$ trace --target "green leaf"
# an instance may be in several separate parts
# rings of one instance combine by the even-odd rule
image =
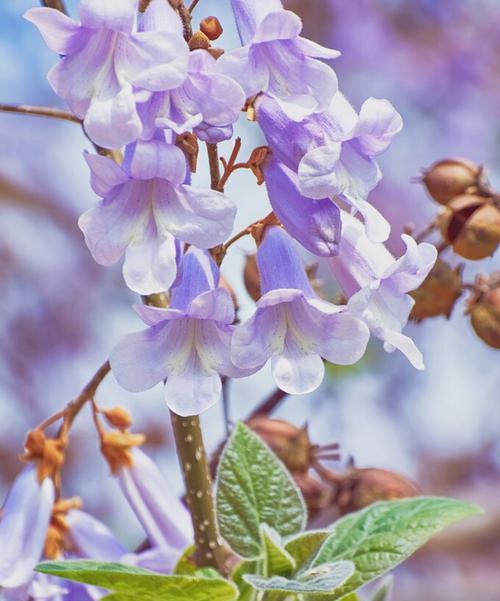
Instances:
[[[343,561],[330,564],[325,564],[302,573],[293,579],[277,576],[266,578],[255,575],[245,575],[244,579],[256,589],[263,591],[277,591],[296,594],[319,593],[331,593],[340,587],[353,575],[355,568],[354,564],[350,561]]]
[[[301,570],[306,569],[310,564],[316,553],[321,545],[326,539],[330,535],[330,531],[316,531],[309,531],[299,535],[287,541],[284,549],[292,556],[296,563],[296,569]]]
[[[279,536],[276,532],[265,525],[261,526],[261,533],[264,546],[264,573],[268,576],[280,575],[281,576],[289,576],[295,571],[296,565],[294,558],[281,546],[281,541]]]
[[[295,534],[303,530],[307,515],[303,498],[293,479],[284,466],[259,437],[243,424],[238,423],[222,454],[218,469],[216,498],[217,516],[220,533],[235,553],[246,559],[260,558],[263,552],[260,527],[265,524],[277,531],[283,537]]]
[[[37,571],[74,581],[110,589],[114,594],[107,596],[113,601],[171,601],[211,601],[215,598],[219,601],[235,601],[238,597],[237,587],[232,583],[222,579],[206,578],[196,578],[185,576],[164,576],[142,569],[115,563],[105,563],[90,561],[66,561],[64,562],[45,562],[36,567]]]
[[[259,562],[253,561],[244,561],[239,564],[231,575],[231,579],[237,586],[240,592],[239,601],[256,601],[258,594],[256,590],[244,580],[245,574],[256,574],[259,570]]]
[[[197,567],[193,559],[193,556],[196,551],[196,545],[191,545],[185,550],[175,566],[173,573],[175,575],[183,575],[194,576],[198,568]]]
[[[312,563],[313,567],[342,560],[352,560],[356,567],[356,572],[338,593],[335,598],[341,598],[387,572],[406,559],[433,536],[451,524],[464,518],[477,514],[481,511],[478,507],[457,500],[435,497],[419,497],[415,498],[377,503],[361,511],[349,515],[335,523],[331,534],[322,545]]]

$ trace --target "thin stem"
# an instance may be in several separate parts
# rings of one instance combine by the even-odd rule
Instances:
[[[183,1],[180,1],[176,7],[176,9],[181,19],[183,26],[183,32],[185,40],[189,42],[193,34],[192,27],[192,19],[190,10],[186,7]]]
[[[217,191],[224,192],[223,188],[218,187],[221,180],[220,166],[218,154],[218,148],[217,144],[206,143],[207,149],[209,164],[211,184],[212,189]]]
[[[270,415],[276,408],[280,405],[287,395],[288,394],[280,389],[278,389],[254,410],[247,419],[246,422],[257,417],[262,417]]]
[[[41,0],[41,5],[49,8],[53,8],[67,14],[67,11],[65,7],[64,0]]]
[[[190,5],[188,10],[191,14],[193,11],[196,7],[200,0],[193,0]]]
[[[224,187],[228,180],[231,175],[236,168],[236,160],[241,149],[241,138],[237,137],[231,154],[228,162],[223,163],[225,168],[224,172],[217,185],[217,189],[220,191],[224,191]],[[240,164],[237,166],[246,166],[246,164]]]
[[[190,511],[195,535],[196,551],[196,561],[199,566],[214,567],[224,574],[226,570],[226,552],[218,537],[216,523],[214,501],[212,491],[212,483],[200,423],[199,416],[181,417],[171,412],[171,418],[178,456],[185,483],[187,503]]]
[[[222,377],[222,398],[226,437],[229,437],[230,433],[230,426],[231,422],[230,417],[230,396],[229,394],[230,378],[226,377]]]
[[[73,122],[78,124],[82,124],[82,121],[71,113],[66,111],[51,107],[24,105],[0,104],[0,112],[23,114],[33,116],[49,117]]]

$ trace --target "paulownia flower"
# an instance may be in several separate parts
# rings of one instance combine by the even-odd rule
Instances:
[[[137,31],[138,0],[80,0],[80,24],[57,10],[48,8],[33,8],[26,13],[25,17],[36,25],[50,48],[62,56],[62,60],[49,72],[48,79],[56,93],[67,102],[72,112],[83,120],[86,132],[95,143],[106,148],[120,147],[137,139],[141,135],[142,125],[136,107],[134,91],[158,92],[178,88],[188,75],[189,49],[181,34],[164,31]]]
[[[186,416],[199,414],[213,405],[219,400],[221,392],[221,376],[240,377],[247,374],[246,370],[236,368],[231,362],[229,355],[235,313],[232,299],[228,291],[218,287],[219,272],[209,253],[191,247],[183,257],[178,284],[171,289],[171,300],[168,310],[146,306],[137,306],[136,310],[149,328],[141,332],[129,334],[121,338],[111,353],[110,360],[114,375],[120,384],[129,391],[138,392],[146,390],[166,379],[165,398],[170,409],[179,415]]]
[[[355,363],[363,356],[369,339],[369,331],[364,323],[347,312],[345,306],[337,306],[319,299],[312,290],[294,242],[283,229],[273,226],[266,229],[257,254],[262,296],[258,303],[254,316],[236,328],[233,338],[231,356],[234,364],[258,371],[270,358],[274,380],[278,387],[290,394],[301,394],[313,391],[321,384],[324,374],[323,358],[334,363],[343,365]]]
[[[284,10],[280,0],[231,0],[232,6],[243,47],[225,53],[217,62],[218,69],[240,83],[248,98],[263,91],[274,97],[290,119],[297,121],[314,112],[323,110],[327,107],[338,87],[335,71],[316,58],[333,59],[338,57],[340,53],[323,47],[301,37],[302,23],[299,17],[290,11]]]
[[[348,304],[349,311],[364,321],[369,327],[373,335],[384,341],[384,349],[389,352],[399,349],[417,369],[424,369],[422,354],[410,338],[402,334],[415,301],[407,293],[418,288],[425,279],[432,268],[437,258],[437,250],[433,245],[426,243],[417,244],[414,239],[406,235],[402,236],[407,248],[406,253],[396,260],[382,243],[372,243],[367,236],[363,224],[346,212],[342,210],[342,237],[338,256],[327,261],[343,291],[349,299]]]
[[[375,158],[387,149],[394,137],[402,129],[402,118],[388,101],[371,98],[364,103],[359,115],[339,91],[326,111],[309,116],[300,123],[294,123],[271,97],[265,95],[259,98],[256,105],[258,119],[268,143],[276,158],[298,174],[298,186],[303,195],[312,199],[337,198],[349,204],[364,217],[368,235],[376,242],[386,241],[390,232],[390,225],[385,219],[367,200],[369,194],[379,182],[382,175]]]
[[[131,289],[141,294],[149,294],[167,290],[175,279],[177,271],[176,257],[177,249],[176,239],[203,248],[209,248],[224,242],[232,231],[236,208],[232,201],[222,193],[185,184],[187,171],[185,157],[180,149],[163,141],[153,140],[149,142],[138,142],[128,148],[123,166],[119,166],[108,157],[87,154],[86,158],[92,172],[91,184],[94,190],[103,200],[80,217],[79,224],[85,235],[86,242],[95,260],[102,265],[113,265],[125,254],[123,270],[125,281]]]

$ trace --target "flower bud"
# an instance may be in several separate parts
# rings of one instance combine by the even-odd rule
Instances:
[[[260,281],[258,267],[256,259],[256,254],[252,255],[248,255],[246,259],[244,270],[244,282],[246,289],[248,293],[255,302],[257,302],[261,296],[260,287]]]
[[[415,484],[403,476],[394,472],[374,468],[356,469],[351,470],[343,477],[335,500],[335,504],[342,514],[354,512],[364,508],[376,502],[417,496],[421,493]]]
[[[62,439],[47,438],[41,430],[34,430],[28,433],[25,442],[25,454],[20,458],[24,461],[37,463],[37,476],[40,482],[49,477],[54,477],[64,463],[64,453],[65,443]]]
[[[311,460],[313,453],[313,447],[308,436],[307,427],[299,428],[285,421],[272,419],[265,417],[257,417],[246,423],[252,430],[260,436],[273,451],[283,462],[292,473],[306,473],[311,465]]]
[[[445,262],[440,259],[438,259],[431,271],[420,287],[409,294],[415,299],[415,304],[411,313],[410,318],[418,322],[426,318],[442,315],[449,317],[454,307],[457,300],[462,295],[462,277],[463,265],[453,269]]]
[[[439,203],[446,204],[457,196],[464,194],[471,188],[477,185],[481,170],[478,166],[464,159],[445,159],[434,164],[428,169],[424,171],[422,181],[431,197]]]
[[[115,408],[103,410],[102,412],[106,419],[108,423],[112,426],[121,430],[126,430],[130,427],[132,423],[132,419],[130,413],[122,407],[115,407]]]
[[[217,17],[213,16],[210,16],[203,19],[200,24],[200,29],[202,33],[206,35],[209,40],[214,41],[218,39],[223,33],[223,29],[221,24]]]
[[[454,198],[446,207],[440,218],[440,229],[445,240],[453,246],[453,250],[462,257],[472,260],[477,260],[485,258],[494,254],[500,242],[500,210],[488,199],[480,196],[468,194]]]
[[[468,310],[470,314],[472,327],[476,333],[485,343],[494,348],[500,349],[500,272],[496,272],[487,280],[483,290],[477,292],[469,302]]]
[[[210,41],[208,37],[201,31],[194,32],[194,33],[189,41],[189,46],[190,50],[194,50],[201,49],[208,50],[210,46]]]
[[[122,467],[133,467],[133,457],[131,451],[133,447],[142,445],[146,438],[141,434],[134,434],[117,431],[105,432],[103,438],[101,446],[101,451],[108,462],[113,474],[117,473]]]

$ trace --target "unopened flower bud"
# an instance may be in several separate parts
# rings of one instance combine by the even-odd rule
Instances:
[[[411,313],[410,318],[418,322],[426,318],[442,315],[449,317],[457,300],[462,295],[462,277],[463,265],[453,269],[445,262],[440,259],[438,259],[431,271],[420,287],[409,294],[415,299],[415,304]]]
[[[121,430],[126,430],[130,427],[132,423],[132,419],[130,413],[122,407],[115,407],[115,408],[103,410],[102,412],[106,419],[108,423],[112,426]]]
[[[201,49],[207,50],[210,46],[210,41],[208,37],[201,31],[194,32],[194,33],[189,41],[189,46],[190,50],[194,50]]]
[[[260,286],[260,281],[258,267],[256,259],[256,255],[248,255],[246,258],[244,270],[244,281],[246,289],[251,298],[256,302],[258,301],[261,295]]]
[[[202,33],[204,33],[209,40],[214,41],[218,39],[223,33],[223,29],[221,24],[217,17],[213,16],[210,16],[203,19],[200,24],[200,29]]]
[[[472,327],[476,333],[485,343],[494,348],[500,349],[500,271],[491,276],[490,280],[486,282],[486,288],[482,291],[478,291],[469,302],[468,310],[470,314]]]
[[[25,443],[25,453],[20,459],[29,462],[35,462],[37,465],[37,475],[40,482],[49,477],[54,477],[57,472],[64,463],[64,442],[60,439],[47,438],[41,430],[35,430],[28,433]]]
[[[264,440],[264,441],[283,462],[292,473],[306,473],[311,465],[311,459],[313,452],[313,446],[310,441],[306,427],[299,428],[285,421],[272,419],[265,417],[257,417],[247,422],[247,425]]]
[[[465,159],[448,159],[437,162],[428,169],[424,171],[422,181],[431,197],[439,203],[446,204],[456,197],[464,194],[470,189],[477,185],[481,172],[480,167]]]
[[[420,494],[418,487],[404,476],[390,471],[372,468],[353,469],[346,474],[342,480],[336,497],[335,504],[342,514],[354,512],[364,508],[378,501],[415,497]]]
[[[104,434],[101,446],[101,451],[108,462],[110,466],[112,473],[117,473],[123,467],[133,467],[133,458],[131,450],[133,447],[142,445],[145,440],[144,435],[127,433],[119,431],[104,432]]]
[[[444,239],[452,245],[455,252],[466,259],[477,260],[485,258],[494,254],[500,242],[500,210],[487,198],[475,195],[463,195],[454,199],[448,204],[440,218],[440,228]]]
[[[33,430],[27,433],[24,445],[25,453],[33,457],[41,457],[43,453],[45,447],[46,437],[42,430]]]

